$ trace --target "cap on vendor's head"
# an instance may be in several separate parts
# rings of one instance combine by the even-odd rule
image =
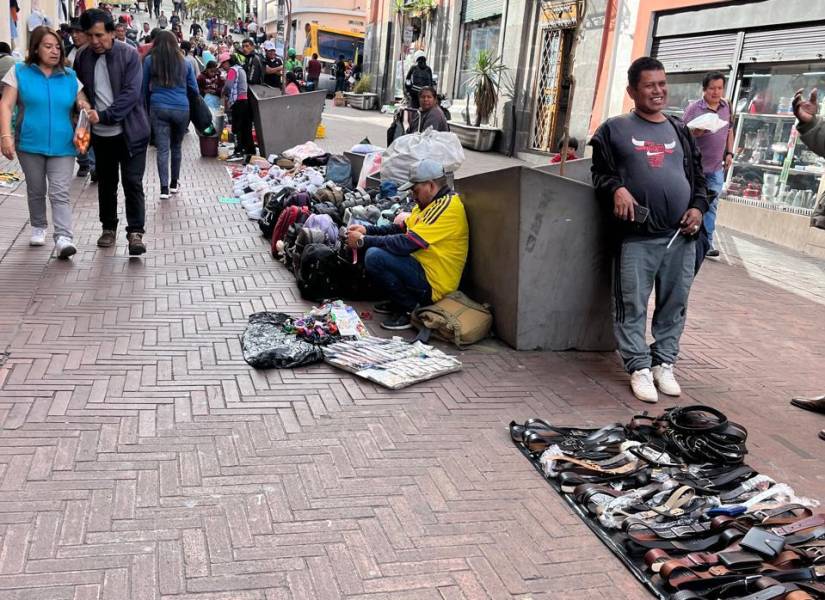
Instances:
[[[264,41],[263,47],[264,51],[272,51],[277,49],[274,41],[269,40],[265,42]]]
[[[410,189],[416,184],[439,179],[445,176],[443,166],[439,163],[430,159],[423,159],[414,165],[411,171],[410,180],[398,188],[399,191],[405,191]]]
[[[218,63],[219,65],[230,60],[231,56],[229,52],[224,52],[219,55],[218,59]]]

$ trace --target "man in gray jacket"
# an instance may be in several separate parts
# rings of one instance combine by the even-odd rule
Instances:
[[[821,156],[825,156],[825,121],[818,116],[817,90],[813,90],[807,100],[803,96],[804,90],[800,89],[796,92],[793,102],[794,113],[798,121],[797,128],[800,134],[800,138],[810,150]],[[803,409],[825,414],[825,395],[814,398],[793,398],[791,404]],[[815,216],[813,226],[825,227],[825,215]],[[825,428],[819,432],[819,438],[825,440]],[[817,223],[818,218],[821,222]]]

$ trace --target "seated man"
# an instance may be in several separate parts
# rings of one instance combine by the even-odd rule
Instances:
[[[392,315],[380,325],[389,330],[410,329],[410,314],[416,307],[429,305],[458,289],[468,253],[469,231],[464,207],[459,197],[447,184],[443,167],[433,160],[425,159],[413,166],[410,181],[400,187],[399,191],[411,189],[416,205],[403,225],[375,226],[351,225],[348,232],[347,243],[352,248],[366,248],[365,265],[367,275],[387,293],[389,301],[375,306],[376,313]]]

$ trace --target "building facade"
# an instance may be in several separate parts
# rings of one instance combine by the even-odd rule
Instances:
[[[543,161],[546,155],[555,151],[568,112],[571,136],[586,137],[600,61],[604,60],[601,41],[610,24],[605,18],[609,0],[546,0],[537,2],[529,0],[422,0],[401,3],[391,0],[372,0],[368,8],[366,49],[366,69],[372,73],[376,91],[386,103],[403,96],[403,78],[411,66],[413,52],[423,51],[438,80],[439,91],[453,99],[453,121],[474,120],[474,101],[466,86],[474,64],[482,49],[500,57],[507,69],[497,109],[489,123],[501,130],[497,143],[497,150]]]

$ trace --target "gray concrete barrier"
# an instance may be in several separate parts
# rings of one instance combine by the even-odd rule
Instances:
[[[565,162],[565,166],[564,177],[578,181],[587,184],[591,184],[592,180],[591,170],[592,162],[591,158],[583,158]],[[560,163],[541,165],[540,167],[534,167],[539,171],[556,175],[559,175],[561,166]]]
[[[514,167],[456,179],[456,188],[464,201],[470,227],[470,254],[462,287],[474,300],[492,304],[497,336],[518,350],[555,350],[609,351],[615,349],[610,308],[611,298],[611,257],[608,243],[606,216],[598,204],[591,184],[528,167]]]
[[[258,143],[262,155],[278,154],[289,148],[315,139],[317,128],[320,123],[326,97],[323,91],[311,92],[290,96],[282,96],[279,89],[260,85],[250,85],[250,100]]]

